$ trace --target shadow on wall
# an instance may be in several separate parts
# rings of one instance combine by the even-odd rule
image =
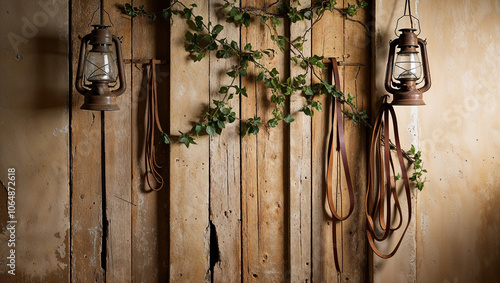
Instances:
[[[52,37],[38,37],[33,40],[36,47],[34,53],[37,59],[33,60],[35,66],[33,66],[34,72],[33,77],[36,87],[35,100],[28,102],[28,108],[32,110],[48,110],[56,108],[67,108],[69,101],[69,93],[63,95],[61,91],[67,92],[67,88],[61,89],[61,80],[67,81],[67,69],[60,70],[61,61],[67,61],[67,47],[65,43],[58,38]]]

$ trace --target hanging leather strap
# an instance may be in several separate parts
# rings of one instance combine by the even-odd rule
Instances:
[[[412,212],[410,186],[400,144],[397,120],[393,106],[386,102],[387,98],[386,96],[382,105],[377,115],[371,136],[369,161],[368,184],[365,202],[366,220],[366,231],[369,244],[372,250],[381,258],[390,258],[396,253],[410,224]],[[402,176],[407,201],[408,211],[408,221],[399,241],[393,250],[388,253],[383,253],[376,247],[375,242],[385,241],[391,233],[399,229],[402,224],[402,211],[396,190],[395,173],[394,165],[391,154],[390,142],[389,137],[390,133],[389,114],[390,114],[394,133],[396,153]],[[391,199],[394,199],[394,204],[399,215],[399,224],[394,227],[390,224],[393,220]],[[379,236],[376,232],[377,229],[383,231],[383,234]],[[378,216],[379,227],[374,226]]]
[[[332,214],[333,221],[332,226],[333,250],[337,272],[341,272],[338,255],[338,243],[336,226],[337,222],[346,220],[352,213],[354,209],[354,195],[352,183],[349,170],[347,155],[344,136],[344,130],[343,117],[340,98],[336,96],[333,100],[332,112],[331,116],[332,120],[329,138],[328,149],[328,155],[327,178],[326,182],[327,186],[327,194],[329,207]],[[337,144],[336,151],[340,151],[349,197],[349,211],[347,215],[343,217],[338,213],[334,205],[333,188],[334,150],[333,144],[336,139]],[[335,58],[330,58],[331,63],[329,72],[330,82],[333,74],[336,89],[340,90],[340,81],[338,69],[338,64]],[[340,165],[338,162],[337,182],[337,186],[340,186],[340,178],[341,170]]]
[[[145,152],[145,159],[146,177],[147,183],[150,189],[157,191],[163,188],[164,184],[163,178],[159,172],[159,169],[163,167],[157,163],[155,152],[155,131],[157,127],[161,134],[163,133],[158,114],[158,108],[157,106],[158,102],[157,95],[156,68],[155,59],[152,59],[151,62],[149,91],[148,98],[147,123],[146,143]],[[152,175],[157,184],[156,186],[150,179]]]

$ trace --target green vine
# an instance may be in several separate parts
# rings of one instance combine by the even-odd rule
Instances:
[[[180,132],[179,142],[184,143],[186,147],[195,143],[196,138],[204,134],[211,136],[221,133],[227,123],[232,123],[238,119],[228,102],[236,96],[247,96],[247,89],[236,83],[238,78],[248,76],[247,70],[251,63],[258,70],[257,81],[263,82],[272,94],[270,99],[274,106],[271,119],[264,123],[271,128],[278,126],[280,121],[291,123],[295,120],[291,114],[287,113],[285,105],[287,97],[299,92],[308,99],[300,111],[312,117],[315,111],[322,111],[321,101],[313,99],[318,95],[325,95],[339,98],[342,104],[347,105],[349,110],[343,110],[344,116],[352,120],[354,124],[359,123],[371,128],[366,110],[358,110],[354,103],[355,98],[350,92],[346,95],[334,86],[322,79],[321,70],[326,69],[323,63],[324,56],[313,55],[309,57],[303,53],[303,45],[307,40],[307,34],[311,32],[314,25],[320,21],[326,12],[339,11],[345,19],[359,23],[369,32],[369,28],[360,21],[353,19],[359,9],[367,6],[366,1],[360,1],[356,4],[350,4],[344,9],[335,8],[336,0],[321,0],[303,9],[298,0],[290,0],[290,3],[282,3],[278,0],[262,8],[250,7],[237,7],[237,0],[224,0],[224,4],[221,8],[225,13],[225,21],[240,27],[248,28],[252,23],[252,18],[259,18],[258,24],[263,25],[269,30],[271,39],[280,52],[290,51],[290,61],[304,69],[303,73],[294,77],[282,78],[276,68],[269,69],[259,61],[265,57],[272,58],[277,52],[273,49],[254,49],[250,42],[242,47],[235,41],[230,41],[219,36],[224,29],[224,25],[215,25],[196,14],[196,4],[187,5],[179,0],[173,0],[168,7],[157,13],[152,13],[145,10],[143,5],[136,7],[125,3],[125,12],[132,17],[145,17],[155,20],[159,17],[172,21],[174,16],[186,20],[190,29],[185,34],[185,48],[195,62],[203,60],[209,52],[214,52],[216,57],[220,59],[236,58],[238,62],[225,73],[231,78],[231,83],[220,87],[218,92],[225,96],[220,100],[214,99],[202,119],[186,132]],[[293,39],[277,32],[284,22],[291,24],[304,20],[310,21],[312,25],[300,36]],[[256,114],[254,117],[241,121],[240,133],[242,137],[248,135],[257,135],[264,122]],[[425,170],[415,171],[412,181],[416,182],[420,190],[425,181],[420,179]],[[411,151],[404,156],[412,156],[416,170],[421,166],[420,156],[420,151],[415,153]],[[320,82],[312,85],[306,84],[306,77],[310,73]],[[166,133],[161,133],[162,141],[167,144],[171,141]]]
[[[403,153],[405,157],[413,166],[414,171],[412,175],[409,179],[411,181],[415,182],[416,186],[421,192],[422,188],[423,190],[424,184],[429,181],[422,175],[427,172],[427,170],[423,168],[423,162],[421,158],[421,154],[422,154],[420,150],[417,151],[413,144],[412,143],[410,151],[404,151]],[[399,174],[395,177],[396,181],[400,179],[401,179],[401,175]],[[392,144],[391,147],[392,149]]]

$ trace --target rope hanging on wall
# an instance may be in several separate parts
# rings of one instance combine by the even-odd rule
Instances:
[[[336,228],[337,221],[338,222],[346,220],[352,213],[354,209],[354,193],[348,165],[347,154],[345,145],[343,117],[340,98],[336,96],[332,102],[331,121],[331,125],[329,137],[328,150],[327,183],[327,190],[328,202],[332,217],[332,227],[333,249],[336,270],[339,274],[341,271],[338,255],[338,242]],[[347,215],[343,217],[336,210],[333,199],[333,186],[332,182],[333,174],[334,150],[338,151],[340,150],[349,196],[349,211]],[[340,81],[338,69],[338,61],[334,58],[330,58],[331,63],[329,69],[329,74],[330,84],[332,81],[332,75],[335,82],[335,87],[338,91],[340,88]],[[338,160],[337,173],[337,186],[340,186],[340,181],[341,171],[340,160]],[[334,148],[334,142],[338,143],[335,150]]]
[[[155,130],[158,129],[162,133],[163,133],[158,114],[157,84],[156,73],[156,59],[151,59],[150,80],[148,98],[147,121],[146,143],[145,152],[145,158],[146,178],[149,188],[155,191],[158,191],[164,187],[164,180],[159,171],[163,166],[158,164],[156,159],[155,140]],[[158,187],[150,180],[150,176],[152,176],[158,185]]]
[[[410,186],[400,144],[397,120],[393,106],[387,102],[387,96],[385,96],[383,103],[377,115],[374,126],[372,131],[369,154],[369,171],[365,205],[366,221],[366,232],[369,244],[372,250],[381,258],[390,258],[396,253],[410,224],[412,212]],[[404,230],[395,248],[390,253],[383,253],[376,247],[375,242],[381,242],[388,239],[389,235],[393,232],[401,228],[403,219],[401,206],[398,197],[398,193],[396,187],[395,169],[393,160],[391,154],[391,148],[396,150],[397,158],[402,176],[408,208],[408,221]],[[399,215],[399,223],[395,226],[392,225],[393,221],[392,208],[392,199],[394,199],[394,204]],[[390,133],[390,124],[389,113],[391,117],[395,141],[395,146],[391,144],[389,139]],[[377,235],[377,230],[382,231],[383,235]]]

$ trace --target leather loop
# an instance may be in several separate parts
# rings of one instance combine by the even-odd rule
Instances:
[[[368,184],[365,202],[366,220],[366,232],[369,244],[374,253],[383,258],[390,258],[396,253],[410,224],[412,212],[410,186],[401,148],[400,144],[397,120],[393,106],[388,103],[385,98],[376,118],[371,137],[369,159]],[[388,253],[383,253],[376,247],[375,242],[380,242],[386,240],[391,234],[402,226],[402,211],[398,196],[396,189],[395,172],[394,164],[391,153],[391,146],[389,138],[390,132],[389,116],[391,119],[394,133],[396,153],[401,172],[408,208],[408,220],[400,239],[392,251]],[[394,199],[394,204],[399,216],[399,223],[394,228],[392,224],[392,199]],[[383,231],[382,236],[376,233],[377,228]],[[375,227],[375,221],[378,217],[379,227]],[[370,204],[373,204],[373,209],[370,210]]]
[[[328,155],[327,178],[326,182],[327,188],[327,194],[329,207],[332,214],[332,227],[333,249],[335,262],[335,266],[338,272],[341,272],[338,255],[338,242],[336,230],[336,226],[337,222],[346,220],[352,213],[354,209],[354,193],[349,168],[345,143],[344,132],[343,116],[340,99],[338,96],[333,99],[333,104],[331,117],[332,121],[329,138]],[[349,212],[345,217],[338,213],[334,204],[333,191],[333,176],[334,148],[333,144],[336,139],[338,145],[335,150],[339,151],[340,149],[341,158],[343,165],[349,197]],[[335,58],[330,58],[331,63],[329,73],[330,82],[332,81],[332,75],[335,82],[335,87],[338,91],[340,88],[340,81],[338,69],[338,64]],[[338,175],[341,174],[340,164],[338,164]]]
[[[155,59],[151,59],[150,82],[150,87],[148,97],[149,99],[147,115],[147,126],[146,141],[145,158],[146,178],[149,188],[155,191],[158,191],[163,188],[164,184],[163,178],[159,172],[159,169],[163,167],[157,163],[155,153],[155,129],[158,128],[161,134],[163,133],[158,114],[157,99],[156,66]],[[156,187],[150,179],[151,174],[159,187]]]

